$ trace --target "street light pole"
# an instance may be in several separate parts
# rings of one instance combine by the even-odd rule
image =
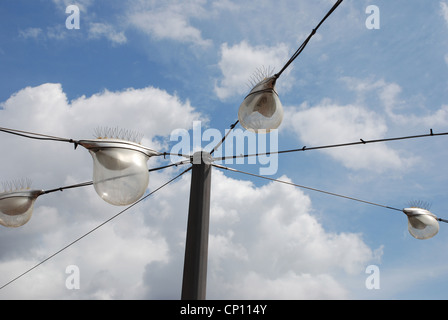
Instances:
[[[207,266],[208,254],[209,223],[210,211],[210,203],[212,159],[211,154],[207,152],[200,151],[195,153],[193,157],[190,197],[185,252],[184,263],[182,295],[182,300],[205,300],[206,294]]]

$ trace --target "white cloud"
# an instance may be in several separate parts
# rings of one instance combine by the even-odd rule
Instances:
[[[275,47],[259,46],[252,47],[245,40],[230,47],[226,42],[221,47],[221,59],[218,65],[222,74],[222,78],[215,85],[215,92],[220,99],[226,99],[235,95],[245,94],[249,91],[248,85],[250,78],[257,69],[261,67],[270,68],[275,68],[278,72],[288,58],[288,46],[281,44]]]
[[[86,129],[91,130],[98,126],[121,127],[143,131],[146,137],[169,134],[174,129],[191,127],[192,120],[200,118],[188,101],[184,103],[180,101],[178,97],[171,95],[165,91],[151,87],[140,89],[128,89],[118,92],[105,91],[89,97],[83,96],[69,102],[60,84],[52,84],[48,83],[35,87],[28,87],[12,95],[6,102],[2,103],[4,116],[7,122],[14,127],[23,127],[25,123],[31,129],[40,132],[59,132],[63,134],[79,134],[86,135]],[[126,117],[122,117],[122,113],[126,113]]]
[[[61,25],[57,25],[57,26],[47,28],[46,36],[49,39],[61,40],[66,38],[67,34],[67,30],[65,26]]]
[[[154,226],[146,226],[142,215],[133,216],[116,223],[112,222],[71,248],[67,252],[49,261],[37,269],[35,273],[20,280],[18,284],[0,292],[1,297],[36,298],[112,298],[138,298],[145,293],[142,278],[146,264],[167,261],[170,256],[166,239],[170,234],[160,234]],[[193,121],[201,117],[188,102],[184,102],[162,90],[150,87],[141,89],[130,89],[119,92],[105,91],[89,97],[82,97],[69,102],[60,84],[45,84],[35,87],[27,87],[17,92],[1,105],[2,126],[78,139],[92,139],[95,126],[117,126],[125,128],[140,130],[145,134],[144,145],[155,148],[160,147],[153,138],[158,135],[167,136],[176,128],[190,128]],[[1,234],[0,267],[2,275],[0,280],[2,284],[15,277],[18,270],[23,271],[61,248],[123,209],[108,205],[100,199],[92,188],[88,187],[39,197],[31,220],[20,229],[4,229]],[[9,150],[8,157],[2,158],[2,179],[8,180],[25,176],[33,181],[33,188],[45,190],[90,180],[92,176],[91,156],[81,147],[73,151],[73,146],[63,143],[31,140],[5,134],[2,138],[2,149]],[[65,286],[65,267],[71,264],[79,265],[81,275],[81,290],[77,293],[68,291]],[[169,169],[165,174],[151,174],[150,189],[169,179]],[[152,205],[148,203],[144,212],[151,212]],[[158,159],[150,159],[149,165],[156,165]],[[14,243],[14,252],[8,244]],[[32,286],[26,285],[31,280]]]
[[[383,138],[387,132],[387,126],[385,121],[382,117],[375,113],[362,107],[351,105],[340,106],[329,102],[323,102],[320,105],[295,109],[287,109],[286,125],[291,128],[297,133],[300,140],[308,147],[361,141],[360,139],[366,140]],[[342,163],[346,167],[357,170],[362,169],[368,169],[376,171],[381,171],[387,169],[401,169],[406,163],[397,152],[384,145],[377,145],[359,146],[334,149],[329,149],[324,152]]]
[[[311,215],[312,205],[308,196],[298,189],[273,182],[257,188],[252,183],[229,178],[216,170],[213,174],[212,197],[213,207],[211,221],[211,227],[214,233],[211,239],[209,263],[210,267],[210,298],[221,298],[224,291],[225,296],[234,299],[267,299],[346,298],[348,290],[340,279],[360,273],[368,262],[375,258],[373,252],[363,241],[360,235],[344,233],[336,234],[325,231],[322,225]],[[221,218],[217,220],[215,213],[217,208],[238,214],[238,219],[225,220]],[[290,181],[286,176],[280,179]]]
[[[20,36],[26,39],[31,38],[37,39],[37,38],[43,34],[43,32],[41,28],[33,28],[31,27],[24,30],[20,30],[19,33]]]
[[[123,44],[127,42],[127,39],[124,33],[125,32],[117,32],[114,28],[114,27],[108,24],[102,23],[92,23],[90,24],[89,33],[89,37],[93,39],[97,39],[103,37],[105,37],[113,43],[116,44]]]
[[[440,3],[441,13],[445,20],[448,26],[448,3],[446,2],[441,1]]]
[[[344,285],[336,280],[332,276],[325,274],[318,275],[302,274],[297,274],[291,271],[275,279],[268,278],[254,272],[250,272],[242,278],[237,286],[234,283],[234,295],[239,299],[270,300],[268,299],[291,300],[300,300],[307,299],[311,300],[334,299],[347,299],[349,295],[347,290]],[[227,284],[223,284],[225,289]]]
[[[225,11],[229,11],[233,13],[235,13],[239,10],[242,3],[235,3],[230,0],[217,0],[219,1],[214,1],[212,4],[213,8],[219,11],[223,10]]]
[[[144,3],[134,6],[128,16],[129,23],[143,32],[157,39],[168,39],[178,41],[184,43],[192,43],[201,46],[209,46],[212,42],[203,38],[201,32],[198,28],[192,26],[190,22],[191,18],[198,17],[204,12],[202,6],[204,1],[196,1],[184,3],[170,1],[159,5],[155,3],[152,4]]]
[[[441,127],[448,125],[448,106],[442,105],[438,110],[430,107],[425,107],[418,111],[422,114],[415,114],[414,104],[411,98],[401,98],[403,88],[398,83],[389,83],[383,80],[361,79],[345,77],[341,79],[347,84],[349,89],[357,92],[358,96],[357,103],[368,106],[373,104],[365,100],[365,96],[369,93],[373,92],[381,103],[388,119],[401,126],[420,126],[427,130],[428,128]]]
[[[312,214],[312,202],[299,188],[271,183],[258,187],[247,181],[227,177],[219,170],[213,172],[209,275],[209,297],[224,298],[337,298],[348,297],[343,279],[359,273],[374,256],[373,252],[363,241],[360,235],[347,233],[328,233]],[[36,269],[0,293],[1,297],[34,298],[81,298],[94,299],[163,298],[177,299],[180,291],[189,185],[188,174]],[[69,102],[60,84],[45,84],[37,87],[29,87],[19,91],[2,104],[1,115],[5,126],[74,138],[89,137],[93,126],[110,125],[141,129],[146,135],[148,145],[156,135],[169,135],[173,128],[188,127],[198,115],[190,105],[156,88],[130,89],[119,92],[106,91]],[[82,188],[39,197],[31,221],[24,226],[1,234],[0,267],[2,284],[16,276],[18,270],[23,271],[64,246],[121,210],[102,201],[91,188]],[[53,142],[28,140],[23,138],[5,135],[2,139],[2,149],[11,150],[2,160],[2,168],[10,174],[27,174],[34,182],[33,187],[46,189],[84,181],[91,178],[91,158],[80,146],[75,152],[72,146]],[[77,264],[81,273],[81,289],[74,292],[65,288],[65,267]],[[177,169],[151,174],[149,190],[168,180]],[[15,243],[14,254],[10,249],[7,243]],[[265,286],[271,290],[260,292],[260,286]]]
[[[1,105],[2,126],[76,139],[94,139],[94,129],[100,127],[117,127],[141,132],[144,136],[142,143],[148,147],[156,149],[162,148],[160,139],[153,139],[158,136],[167,137],[174,130],[179,128],[190,129],[193,121],[201,118],[188,101],[184,102],[162,90],[150,87],[139,89],[129,89],[119,92],[105,91],[89,97],[84,96],[69,102],[60,84],[44,84],[37,87],[28,87],[17,92]],[[33,186],[40,188],[41,183],[49,188],[63,185],[68,178],[75,180],[74,183],[91,179],[91,160],[89,155],[79,150],[73,153],[73,146],[55,143],[38,143],[25,139],[17,139],[12,136],[6,136],[2,141],[5,148],[9,150],[12,158],[16,157],[14,161],[3,161],[3,167],[6,174],[1,179],[10,180],[22,177],[28,177],[35,182]],[[150,160],[153,166],[158,160]],[[67,170],[73,166],[78,170]],[[29,164],[29,158],[36,160]],[[84,164],[78,165],[79,160]]]
[[[61,254],[46,262],[29,274],[0,292],[0,296],[4,299],[68,299],[72,298],[95,299],[127,299],[140,298],[143,291],[143,286],[141,278],[146,264],[157,261],[165,261],[168,257],[168,247],[162,236],[156,235],[151,236],[151,228],[143,225],[142,216],[124,219],[117,223],[110,223],[88,237],[77,243]],[[2,257],[0,264],[2,284],[54,253],[101,222],[98,216],[94,214],[84,218],[78,214],[76,209],[68,210],[61,206],[57,208],[46,208],[38,205],[34,214],[33,218],[38,224],[46,219],[56,219],[59,223],[54,225],[51,229],[43,229],[30,222],[36,233],[33,237],[24,242],[28,244],[28,250],[16,251],[17,256],[6,259]],[[74,264],[79,268],[80,278],[80,290],[68,290],[65,283],[69,276],[66,272],[66,267]],[[12,240],[19,237],[22,230],[16,229],[15,234],[6,239]],[[79,215],[71,224],[68,214]],[[114,211],[109,208],[103,207],[110,215]],[[53,211],[54,215],[48,216],[49,211]],[[25,232],[30,228],[22,227]],[[125,230],[128,226],[132,230]],[[32,243],[38,240],[38,244]],[[7,249],[3,253],[11,250]]]
[[[405,126],[419,126],[426,130],[429,128],[440,127],[444,127],[448,125],[448,105],[444,105],[436,110],[426,111],[426,114],[418,115],[408,112],[398,112],[401,110],[406,110],[407,101],[400,100],[400,95],[402,90],[401,87],[396,84],[386,84],[381,90],[380,97],[385,107],[387,114],[391,120],[398,124]]]
[[[25,39],[31,39],[48,40],[46,39],[62,40],[66,38],[67,36],[67,30],[64,24],[64,26],[60,25],[59,25],[51,27],[47,27],[45,30],[41,28],[28,28],[24,30],[20,30],[19,32],[19,36]]]
[[[305,102],[299,107],[285,108],[286,114],[284,121],[284,125],[295,132],[303,145],[308,147],[352,142],[364,140],[388,138],[387,134],[392,123],[397,128],[421,127],[424,132],[430,128],[442,128],[448,125],[448,105],[443,105],[438,109],[424,108],[415,108],[412,98],[402,98],[402,89],[400,85],[382,80],[368,79],[361,79],[346,77],[341,79],[346,84],[347,88],[355,92],[356,96],[353,103],[344,105],[339,105],[327,99],[316,105],[310,106]],[[357,146],[323,150],[346,167],[354,170],[365,169],[380,172],[387,170],[401,170],[409,168],[417,163],[418,157],[403,151],[395,150],[385,144],[372,144],[364,146]]]
[[[353,295],[348,283],[356,281],[362,296],[371,296],[364,286],[365,274],[357,275],[375,255],[360,235],[342,231],[350,221],[341,222],[332,233],[314,216],[313,207],[322,209],[302,192],[290,186],[280,187],[275,183],[259,186],[214,171],[208,293],[210,298],[285,298],[346,298]],[[269,66],[279,68],[290,56],[284,43],[299,44],[333,1],[272,1],[250,2],[192,0],[188,2],[135,0],[102,10],[110,3],[98,4],[92,0],[81,0],[81,31],[67,31],[64,26],[64,10],[71,0],[55,0],[62,18],[56,29],[43,26],[23,37],[44,39],[69,37],[88,40],[90,23],[101,15],[100,24],[93,24],[92,37],[120,42],[135,27],[154,39],[171,39],[151,44],[151,48],[137,44],[131,48],[141,52],[173,41],[202,50],[213,42],[218,48],[223,42],[221,60],[211,56],[211,51],[203,52],[197,63],[207,65],[202,72],[196,73],[202,80],[216,78],[215,94],[224,99],[249,92],[246,83],[256,67]],[[41,266],[0,293],[1,298],[179,298],[190,175],[171,185]],[[173,128],[188,128],[198,115],[188,101],[152,87],[114,92],[107,91],[69,101],[59,84],[48,84],[21,90],[4,103],[0,115],[4,126],[76,138],[91,138],[96,126],[117,126],[142,131],[145,135],[144,145],[157,148],[161,142],[154,136],[169,134]],[[308,138],[340,137],[343,142],[365,138],[376,126],[382,136],[392,131],[402,133],[405,126],[415,133],[415,124],[446,123],[447,107],[438,105],[419,110],[406,108],[411,98],[405,93],[406,83],[393,83],[375,79],[354,79],[352,84],[358,100],[348,102],[345,89],[336,94],[343,102],[322,102],[295,108],[292,120],[286,115],[284,123]],[[14,230],[2,229],[0,233],[0,285],[81,235],[120,210],[102,202],[91,187],[64,191],[39,198],[32,221],[22,228]],[[365,31],[363,10],[356,4],[346,2],[313,39],[301,60],[301,84],[316,84],[316,96],[326,91],[326,81],[310,82],[323,74],[331,77],[333,68],[340,75],[356,69],[372,75],[389,70],[388,65],[374,59],[339,60],[342,51],[373,52],[367,42],[357,41]],[[51,188],[91,179],[91,158],[80,146],[75,152],[72,145],[30,140],[1,134],[2,164],[1,180],[29,176],[36,188]],[[397,246],[393,245],[397,237],[366,227],[369,243],[386,243],[389,267],[395,258],[402,280],[381,267],[381,289],[377,293],[383,297],[388,285],[407,291],[402,296],[422,296],[422,290],[413,294],[413,285],[421,275],[407,273],[406,266],[423,252],[429,266],[443,262],[431,260],[434,252],[405,239],[404,234],[408,236],[405,223],[397,228],[403,233]],[[388,186],[406,202],[408,190],[428,190],[429,197],[436,196],[443,178],[439,164],[429,173],[416,170],[399,183]],[[351,167],[372,159],[391,170],[404,158],[388,144],[390,148],[370,149],[365,155],[345,153],[337,160]],[[68,291],[65,287],[65,267],[70,264],[78,264],[81,271],[81,291]],[[173,169],[159,173],[151,173],[150,191],[164,182],[180,169]],[[317,74],[308,73],[307,61],[317,57],[321,65]],[[438,0],[435,14],[446,12],[446,0]],[[312,177],[318,169],[310,163],[304,175]],[[233,55],[255,59],[240,65]],[[162,82],[171,93],[179,82]],[[406,35],[397,34],[391,41],[400,45]],[[219,62],[221,75],[207,73]],[[415,89],[429,78],[414,78]],[[179,61],[195,69],[193,58]],[[50,73],[41,75],[53,77],[54,68],[41,66]],[[158,55],[151,55],[151,63],[159,64]],[[127,9],[129,3],[142,5],[136,9]],[[386,184],[390,182],[388,174],[380,176]],[[165,53],[172,49],[170,45],[157,51]],[[359,221],[347,228],[356,231]],[[355,187],[347,180],[343,188]],[[288,121],[297,120],[305,129]],[[345,21],[341,32],[339,18]],[[425,187],[431,183],[435,193]],[[359,190],[368,186],[356,183]],[[60,59],[71,60],[65,53]],[[131,21],[134,15],[142,20]],[[153,166],[156,159],[151,159],[149,165]],[[352,132],[347,127],[358,129]]]
[[[75,4],[81,10],[80,19],[82,22],[82,26],[86,25],[88,26],[88,30],[87,34],[89,39],[99,39],[104,37],[111,41],[113,44],[120,45],[126,43],[127,39],[123,31],[117,31],[115,27],[108,23],[90,22],[94,16],[87,9],[92,6],[93,2],[92,0],[80,0]],[[19,31],[19,35],[25,39],[32,38],[36,39],[39,38],[47,40],[64,40],[70,35],[71,37],[78,36],[85,34],[80,31],[75,30],[70,32],[67,29],[63,20],[60,24],[46,27],[46,29],[38,28],[29,28]],[[53,2],[57,8],[59,10],[68,16],[65,11],[66,7],[73,4],[73,2],[68,0],[53,0]]]

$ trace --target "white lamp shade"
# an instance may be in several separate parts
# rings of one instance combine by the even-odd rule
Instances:
[[[6,227],[18,227],[22,226],[28,222],[31,218],[35,201],[39,195],[43,194],[43,191],[39,190],[33,190],[29,191],[25,191],[13,192],[4,193],[0,194],[0,224]]]
[[[122,206],[129,205],[135,202],[141,198],[145,192],[149,181],[149,175],[147,163],[150,156],[157,154],[154,150],[148,149],[143,147],[138,144],[122,140],[100,140],[80,141],[80,144],[88,149],[93,159],[93,184],[96,192],[103,200],[113,205]]]
[[[408,229],[411,235],[418,239],[429,239],[433,237],[438,233],[439,229],[439,224],[436,216],[429,211],[425,209],[419,208],[407,208],[402,211],[408,216]]]
[[[276,77],[270,77],[262,81],[255,86],[244,100],[240,106],[238,114],[239,121],[242,126],[248,130],[258,133],[267,133],[274,129],[277,129],[280,125],[283,119],[283,108],[277,93],[275,90]]]

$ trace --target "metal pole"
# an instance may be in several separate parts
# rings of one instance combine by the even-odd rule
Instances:
[[[210,153],[204,152],[196,152],[193,156],[193,162],[191,183],[189,209],[184,264],[182,294],[182,300],[205,300],[206,294],[207,262],[208,256],[209,221],[211,180],[211,157]]]

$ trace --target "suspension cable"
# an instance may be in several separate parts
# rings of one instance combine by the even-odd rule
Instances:
[[[388,142],[401,140],[414,139],[429,137],[441,136],[448,135],[448,132],[438,133],[434,133],[431,128],[429,134],[427,134],[408,136],[389,138],[369,140],[360,139],[360,141],[345,143],[329,145],[310,147],[304,146],[301,148],[286,150],[252,154],[240,155],[229,156],[221,157],[214,158],[215,161],[220,161],[230,159],[244,158],[258,156],[264,156],[268,155],[289,153],[296,152],[301,152],[315,150],[334,148],[351,146],[358,145],[364,145],[373,143]]]
[[[48,135],[32,132],[20,130],[1,127],[0,126],[0,131],[3,132],[28,138],[32,139],[56,141],[74,143],[76,146],[78,143],[78,141],[73,139],[64,138]]]
[[[291,182],[281,180],[255,174],[246,172],[232,168],[226,167],[221,165],[213,164],[213,166],[221,169],[244,174],[247,175],[272,181],[290,185],[301,188],[321,193],[346,199],[364,203],[367,204],[382,207],[388,209],[402,212],[402,210],[388,206],[383,205],[376,203],[363,200],[356,198],[350,197],[335,193],[322,190],[301,185],[296,184]]]
[[[78,188],[93,185],[93,181],[89,181],[89,182],[80,183],[72,185],[57,188],[46,190],[44,190],[42,194],[46,194],[53,193],[59,191],[65,191],[63,190]],[[180,165],[187,164],[191,163],[190,159],[185,161],[182,161],[169,165],[159,167],[150,169],[149,168],[148,172],[152,172],[157,171],[174,166],[177,167]]]
[[[318,29],[323,23],[336,9],[342,2],[344,0],[338,0],[330,10],[314,29],[312,31],[306,39],[293,55],[280,71],[276,74],[275,73],[274,77],[279,78],[280,76],[286,69],[300,54],[304,49],[312,37],[314,36]]]
[[[82,187],[93,185],[93,181],[88,181],[90,182],[87,182],[71,185],[57,188],[48,190],[44,190],[43,193],[44,194],[55,193],[53,192],[61,191],[61,192],[65,190],[70,189]]]
[[[239,122],[239,120],[238,119],[235,123],[230,126],[230,128],[226,134],[222,139],[210,152],[210,154],[213,154],[224,142],[228,136]]]

